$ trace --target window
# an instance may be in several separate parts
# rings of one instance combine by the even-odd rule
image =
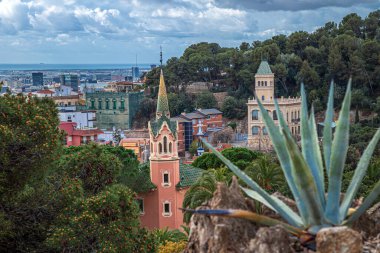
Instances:
[[[69,122],[72,122],[72,119],[70,115],[67,117],[67,121]]]
[[[120,102],[120,109],[123,110],[125,109],[125,102],[126,101],[122,100]]]
[[[169,145],[169,153],[172,153],[172,142],[170,142]]]
[[[144,214],[144,200],[142,199],[136,199],[136,201],[139,207],[140,213],[140,214]]]
[[[298,126],[298,134],[300,134],[300,126]]]
[[[287,111],[286,116],[287,123],[289,120],[289,113]]]
[[[163,175],[163,183],[165,184],[169,184],[169,173],[167,172],[166,171]]]
[[[291,118],[293,121],[294,117],[293,112],[291,112]]]
[[[252,129],[252,135],[258,135],[259,131],[259,127],[257,126],[253,126]]]
[[[265,99],[265,96],[262,96],[262,101],[266,100]]]
[[[278,120],[277,113],[275,109],[273,112],[273,120]]]
[[[72,136],[68,136],[67,139],[68,142],[71,142],[72,140]]]
[[[252,120],[258,120],[259,118],[259,111],[257,110],[253,110],[252,113]]]
[[[165,201],[163,204],[163,216],[171,216],[171,203],[169,201]]]
[[[102,101],[100,98],[98,101],[98,109],[102,109]]]
[[[258,81],[257,84],[257,86],[260,86],[260,81]]]
[[[91,100],[91,108],[94,109],[95,107],[95,101],[93,100]],[[70,101],[68,104],[69,105],[71,105]]]
[[[268,135],[268,133],[266,127],[264,126],[262,130],[263,135]]]
[[[162,143],[159,143],[159,153],[162,153]]]
[[[267,81],[265,81],[265,86],[267,86]]]
[[[106,109],[109,110],[109,101],[110,100],[106,99]]]
[[[168,137],[164,136],[163,141],[164,149],[164,153],[167,153],[167,138]]]
[[[116,110],[117,108],[117,102],[114,98],[113,103],[113,109]]]

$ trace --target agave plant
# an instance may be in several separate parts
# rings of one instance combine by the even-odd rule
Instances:
[[[377,131],[364,152],[358,164],[351,182],[342,200],[341,193],[342,178],[348,146],[349,134],[349,118],[351,98],[351,78],[348,83],[346,92],[333,138],[331,125],[333,120],[333,100],[334,86],[331,82],[323,133],[322,152],[318,140],[313,107],[309,116],[305,92],[303,84],[301,86],[302,105],[301,110],[301,152],[292,136],[276,101],[275,105],[280,126],[276,125],[258,98],[257,100],[261,113],[279,160],[287,182],[292,193],[299,212],[294,211],[279,199],[269,194],[248,176],[205,141],[205,145],[211,150],[250,188],[242,188],[247,195],[274,210],[284,219],[286,223],[247,211],[239,210],[192,210],[196,213],[244,218],[266,225],[272,225],[281,224],[291,233],[304,238],[312,239],[321,228],[343,225],[350,225],[362,215],[371,205],[380,193],[380,180],[360,206],[355,209],[350,208],[358,189],[365,174],[372,155],[380,138],[380,127]],[[328,180],[326,190],[324,180],[326,174]]]

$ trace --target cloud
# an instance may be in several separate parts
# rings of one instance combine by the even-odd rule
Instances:
[[[379,4],[379,0],[364,0],[360,1],[346,0],[327,1],[301,0],[243,0],[239,1],[215,0],[108,0],[97,1],[90,0],[0,0],[0,59],[17,59],[15,50],[18,45],[24,54],[19,53],[19,57],[27,57],[27,50],[33,51],[33,59],[38,59],[37,55],[48,60],[54,59],[55,54],[61,57],[72,54],[73,60],[86,52],[86,56],[79,59],[107,60],[112,62],[118,59],[123,60],[121,52],[125,52],[124,57],[134,57],[135,52],[139,52],[147,59],[152,59],[154,54],[153,50],[158,50],[161,44],[167,51],[167,55],[179,56],[188,45],[202,41],[215,42],[225,46],[237,46],[243,41],[251,42],[255,40],[265,39],[280,33],[288,34],[294,31],[301,30],[312,31],[326,22],[331,21],[339,22],[348,13],[355,12],[364,17]],[[47,61],[41,58],[41,62]]]
[[[327,0],[318,0],[320,1],[312,0],[240,0],[236,1],[228,0],[215,0],[215,2],[218,6],[234,8],[245,8],[252,9],[260,11],[273,11],[280,10],[291,11],[308,10],[312,10],[321,8],[326,7],[350,7],[356,5],[363,4],[380,3],[379,0],[359,0],[361,1],[353,0],[333,0],[335,1]]]

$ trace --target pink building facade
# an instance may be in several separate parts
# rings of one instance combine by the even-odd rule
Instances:
[[[188,165],[182,165],[178,156],[178,122],[170,120],[169,108],[166,90],[162,72],[161,73],[156,115],[156,119],[149,122],[150,148],[150,178],[156,189],[146,193],[139,194],[138,200],[140,201],[141,215],[141,220],[142,226],[152,229],[157,228],[179,229],[183,223],[183,214],[181,209],[185,194],[188,188],[201,174],[202,170],[194,168]]]
[[[103,133],[101,130],[97,129],[76,129],[77,123],[73,122],[60,122],[59,128],[65,132],[66,133],[65,140],[65,144],[67,147],[72,146],[78,146],[91,142],[97,142],[99,134]]]

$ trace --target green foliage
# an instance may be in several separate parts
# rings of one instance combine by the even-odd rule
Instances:
[[[196,97],[195,104],[196,108],[207,109],[211,108],[215,108],[217,106],[217,102],[214,96],[211,92],[205,92],[198,94]]]
[[[16,193],[24,187],[26,183],[34,177],[42,176],[48,167],[50,161],[54,160],[57,151],[61,145],[61,141],[63,136],[58,128],[59,121],[56,107],[53,101],[45,99],[39,99],[32,97],[6,95],[0,98],[0,197],[0,201]]]
[[[107,252],[156,252],[154,237],[143,229],[138,229],[139,223],[139,210],[137,204],[134,200],[135,196],[133,192],[124,186],[116,184],[105,188],[102,192],[88,198],[78,198],[62,210],[61,214],[57,217],[56,224],[53,228],[46,242],[47,246],[53,250],[67,252],[88,252],[92,251]]]
[[[169,230],[166,228],[164,229],[156,229],[153,231],[153,235],[158,245],[164,245],[168,242],[176,242],[187,241],[188,236],[184,233],[177,229]]]
[[[261,154],[257,152],[244,148],[237,147],[239,148],[229,148],[225,149],[221,152],[224,156],[241,169],[244,170],[254,159],[258,158]],[[199,157],[193,162],[193,166],[198,168],[205,169],[205,170],[214,168],[215,169],[224,166],[223,162],[212,153],[205,153]]]
[[[284,177],[280,166],[277,161],[274,160],[270,155],[264,155],[259,157],[246,167],[245,172],[248,175],[264,189],[269,192],[274,192],[280,188],[284,183],[285,178]]]
[[[223,102],[221,110],[222,110],[223,114],[223,116],[229,119],[235,119],[233,118],[242,119],[246,117],[247,111],[246,101],[229,96],[228,95]]]

